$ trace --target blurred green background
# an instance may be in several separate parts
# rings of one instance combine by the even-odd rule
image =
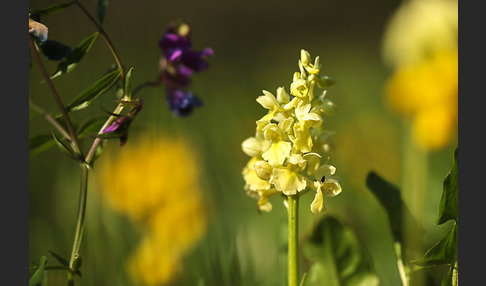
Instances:
[[[282,260],[286,216],[284,207],[277,198],[272,198],[274,210],[260,215],[256,210],[256,201],[245,194],[241,171],[249,158],[241,151],[241,141],[254,134],[255,121],[266,112],[255,100],[263,89],[273,92],[281,85],[288,89],[302,49],[309,51],[312,57],[320,56],[321,74],[333,77],[337,83],[327,93],[339,109],[334,116],[325,118],[326,127],[337,132],[333,139],[337,147],[330,158],[341,180],[343,193],[326,201],[327,211],[319,216],[313,215],[308,208],[313,197],[310,193],[302,198],[300,210],[300,240],[304,241],[321,215],[333,215],[353,228],[369,254],[383,285],[400,285],[390,231],[384,210],[365,187],[365,177],[371,169],[399,187],[401,182],[404,124],[384,105],[383,90],[385,81],[390,74],[383,64],[381,46],[383,34],[387,21],[400,2],[387,0],[373,1],[188,1],[138,1],[118,0],[109,2],[104,26],[125,66],[134,68],[132,75],[133,85],[156,79],[160,53],[158,42],[171,20],[182,18],[192,26],[194,49],[213,48],[215,56],[208,58],[211,68],[193,77],[191,90],[202,98],[204,105],[187,118],[177,118],[171,114],[165,102],[165,93],[163,87],[143,89],[138,95],[144,99],[144,107],[131,128],[127,145],[136,140],[138,134],[152,126],[159,130],[189,137],[201,158],[202,188],[214,211],[205,236],[185,258],[185,269],[172,285],[227,285],[285,285],[285,264]],[[70,255],[75,227],[79,177],[78,166],[54,147],[29,159],[29,256],[36,261],[49,249],[66,257]],[[135,285],[126,274],[125,262],[140,240],[140,234],[130,220],[101,202],[94,179],[90,178],[86,225],[81,251],[84,263],[78,285]],[[457,143],[429,155],[429,173],[425,216],[421,223],[426,230],[425,245],[430,246],[448,230],[448,225],[435,226],[443,180],[452,165],[452,153]],[[66,103],[102,76],[114,61],[100,36],[76,70],[53,81]],[[49,38],[73,47],[96,30],[76,6],[41,20],[49,29]],[[29,74],[29,93],[32,100],[50,112],[56,113],[57,107],[37,67],[34,63]],[[74,122],[80,122],[86,117],[104,114],[100,106],[108,110],[115,106],[113,88],[97,100],[90,108],[73,114]],[[50,133],[50,125],[36,117],[29,121],[29,136]],[[65,273],[51,272],[48,278],[52,285],[65,285]],[[29,9],[40,9],[60,2],[30,0]],[[80,1],[94,14],[95,1]],[[58,63],[43,59],[49,71],[53,71]],[[117,140],[107,142],[107,149],[119,149]],[[303,256],[301,272],[308,266]]]

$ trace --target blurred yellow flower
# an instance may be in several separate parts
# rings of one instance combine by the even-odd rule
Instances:
[[[206,232],[208,216],[199,182],[200,168],[197,158],[197,154],[188,141],[181,137],[156,135],[152,133],[148,133],[133,141],[122,148],[106,150],[105,154],[100,158],[97,167],[97,178],[100,184],[100,190],[103,197],[114,209],[126,215],[142,229],[144,236],[141,243],[132,255],[128,262],[128,270],[133,279],[143,285],[163,285],[173,280],[181,269],[181,263],[183,258]]]
[[[453,139],[457,129],[458,103],[458,56],[457,51],[436,52],[432,57],[418,64],[406,66],[397,70],[392,77],[388,80],[386,88],[387,100],[391,107],[400,114],[412,118],[412,134],[417,144],[426,150],[436,150],[445,146]]]
[[[429,54],[433,53],[440,50],[453,50],[457,48],[458,26],[458,0],[409,0],[402,2],[397,11],[393,14],[388,23],[385,32],[383,42],[383,54],[385,62],[392,67],[397,67],[410,64],[416,64],[427,58]]]
[[[417,145],[428,151],[438,150],[451,142],[457,132],[458,100],[458,11],[457,0],[414,0],[404,2],[393,16],[385,33],[383,51],[385,62],[395,69],[393,74],[386,84],[386,100],[393,110],[407,119],[411,119],[411,128],[412,136]]]

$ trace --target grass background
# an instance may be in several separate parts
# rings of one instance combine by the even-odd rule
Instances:
[[[367,250],[383,285],[399,285],[399,278],[385,212],[364,186],[366,174],[372,169],[399,187],[403,160],[404,124],[384,105],[383,88],[390,71],[383,64],[381,56],[381,41],[387,21],[400,1],[238,1],[119,1],[110,1],[104,25],[125,66],[135,68],[132,74],[133,85],[156,78],[160,53],[157,43],[170,20],[181,18],[192,24],[194,49],[213,47],[215,55],[209,59],[210,69],[194,76],[191,89],[203,99],[204,105],[187,118],[176,118],[167,109],[163,88],[146,88],[138,95],[144,99],[144,107],[131,129],[128,145],[140,133],[152,126],[164,132],[183,135],[193,142],[201,158],[203,179],[201,184],[215,211],[205,237],[185,260],[185,272],[174,285],[194,285],[204,280],[205,285],[285,285],[281,257],[286,215],[283,206],[273,199],[274,211],[261,215],[256,212],[256,202],[245,194],[241,170],[249,158],[241,151],[241,141],[254,134],[254,121],[266,112],[255,100],[263,88],[274,93],[279,86],[289,87],[302,48],[319,57],[322,65],[321,74],[333,77],[337,82],[327,93],[339,108],[334,117],[325,118],[326,127],[337,132],[334,138],[337,147],[330,158],[342,180],[343,193],[327,202],[325,215],[334,215],[352,227]],[[55,149],[51,149],[29,158],[29,256],[36,260],[48,249],[69,257],[74,232],[79,176],[77,165]],[[129,254],[137,245],[140,235],[127,218],[108,208],[97,195],[95,182],[91,179],[85,233],[81,251],[84,262],[79,285],[132,285],[123,266]],[[425,244],[430,246],[448,230],[448,225],[435,226],[443,180],[451,165],[456,141],[442,150],[430,154],[426,215],[422,222],[426,231]],[[64,101],[68,102],[104,74],[114,60],[100,37],[75,71],[54,81]],[[42,20],[49,28],[49,37],[74,47],[83,39],[94,32],[95,28],[75,5]],[[33,101],[54,113],[57,107],[34,64],[29,72],[29,94]],[[311,214],[309,208],[312,196],[308,195],[301,200],[300,215],[300,234],[303,242],[319,218]],[[37,119],[29,121],[29,136],[51,132],[47,122]],[[72,114],[75,121],[104,113],[100,108],[94,107]],[[113,105],[113,90],[100,97],[95,104],[110,109]],[[29,9],[45,8],[59,1],[30,0]],[[65,275],[53,273],[48,276],[52,285],[65,285]],[[95,1],[81,1],[93,13]],[[44,60],[49,70],[54,70],[57,63]],[[119,148],[117,141],[109,141],[106,148]]]

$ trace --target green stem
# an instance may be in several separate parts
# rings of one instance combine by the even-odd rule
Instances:
[[[298,274],[299,270],[298,263],[298,201],[299,195],[295,195],[293,196],[288,196],[287,202],[288,214],[288,286],[298,286]]]
[[[402,251],[402,247],[400,243],[398,242],[394,242],[395,251],[397,258],[397,265],[402,283],[402,286],[408,286],[407,276],[405,270],[405,268],[403,262],[403,258],[401,253]]]
[[[124,68],[120,59],[110,39],[104,29],[88,11],[78,0],[74,0],[74,1],[77,5],[89,19],[96,27],[98,31],[103,37],[118,66],[121,71],[121,77],[122,86],[124,86],[125,79],[125,75]]]
[[[50,89],[52,94],[65,121],[68,130],[70,135],[70,139],[71,145],[73,149],[76,154],[82,156],[82,154],[79,146],[80,146],[77,135],[75,131],[69,116],[66,109],[63,104],[61,99],[43,63],[42,62],[35,46],[35,44],[31,36],[29,36],[29,45],[32,53],[47,84]]]
[[[404,129],[405,133],[404,138],[403,161],[404,159],[402,178],[402,188],[403,198],[411,213],[420,227],[423,224],[426,215],[428,163],[428,156],[427,151],[417,145],[413,137],[411,124],[407,124]],[[414,222],[408,220],[404,220],[404,249],[408,250],[413,260],[416,255],[423,255],[425,250],[421,238],[421,234],[414,232]],[[425,284],[425,277],[418,273],[414,278],[414,285],[420,286]]]
[[[64,128],[64,127],[59,124],[60,123],[56,121],[54,117],[46,112],[40,107],[33,102],[29,96],[29,107],[33,109],[35,111],[41,114],[48,122],[52,124],[54,128],[55,128],[66,138],[70,141],[72,140],[70,135],[69,134]]]
[[[74,285],[74,273],[77,269],[74,269],[76,260],[79,258],[79,251],[81,243],[84,226],[85,213],[86,209],[87,189],[88,181],[89,165],[85,163],[80,164],[81,172],[80,192],[79,196],[77,221],[75,235],[71,255],[69,265],[70,270],[68,273],[68,285]]]

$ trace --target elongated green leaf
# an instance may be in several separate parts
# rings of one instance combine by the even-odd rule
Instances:
[[[47,263],[47,257],[45,256],[41,256],[40,261],[40,263],[37,269],[34,273],[30,278],[29,281],[29,286],[38,286],[42,285],[43,275],[43,273]]]
[[[354,286],[358,285],[367,286],[379,285],[379,279],[375,272],[372,264],[357,238],[351,229],[340,223],[335,217],[327,216],[319,221],[308,241],[306,241],[303,247],[304,254],[314,262],[306,276],[304,283],[305,286],[317,285],[336,286]]]
[[[387,212],[389,221],[394,239],[396,241],[403,243],[404,234],[403,231],[403,225],[405,221],[410,221],[411,231],[417,234],[417,239],[421,239],[424,231],[418,224],[401,198],[401,194],[400,189],[388,182],[374,172],[370,172],[367,176],[366,181],[366,186],[378,200]]]
[[[452,167],[450,171],[446,177],[443,184],[443,190],[440,203],[439,210],[439,216],[437,220],[437,224],[442,224],[449,220],[455,220],[457,223],[458,217],[458,148],[456,148],[454,152],[453,159],[453,163]]]
[[[66,145],[61,139],[56,136],[55,132],[52,132],[52,136],[54,140],[54,141],[61,151],[69,157],[73,159],[77,160],[81,159],[73,152],[71,148]]]
[[[62,3],[53,5],[43,9],[35,9],[30,12],[37,15],[37,17],[42,17],[52,15],[56,13],[61,11],[70,6],[75,2],[72,1],[70,2]]]
[[[74,99],[66,108],[67,111],[75,111],[80,110],[85,108],[95,99],[107,90],[117,81],[121,74],[121,70],[116,70],[106,75],[96,82],[83,92]]]
[[[131,79],[131,75],[133,70],[133,66],[127,73],[125,80],[125,95],[126,95],[128,100],[132,99],[131,98],[132,90]]]
[[[51,80],[63,74],[66,74],[72,71],[78,64],[87,52],[88,52],[95,41],[99,33],[96,32],[86,38],[73,50],[66,56],[61,61],[58,65],[55,71],[51,74]]]
[[[97,17],[100,24],[103,24],[107,10],[108,2],[107,0],[96,0],[96,5]]]
[[[66,56],[72,51],[71,47],[68,46],[60,42],[52,40],[46,40],[46,41],[39,43],[39,47],[42,53],[43,54],[50,60],[57,61],[61,60]]]
[[[57,260],[61,265],[69,267],[69,262],[64,258],[58,254],[57,254],[54,252],[50,250],[46,251]]]
[[[88,120],[79,126],[78,131],[78,137],[81,138],[91,135],[94,136],[98,133],[106,121],[107,121],[108,117],[97,117]]]
[[[34,136],[29,139],[29,153],[30,155],[34,155],[46,150],[51,147],[55,145],[54,139],[53,139],[52,135],[36,135],[38,136]]]
[[[453,265],[457,261],[458,255],[458,225],[454,223],[453,227],[446,237],[445,237],[434,245],[425,253],[424,257],[418,260],[411,262],[415,264],[426,267],[446,264]]]
[[[37,270],[39,266],[34,260],[30,259],[29,262],[29,277],[33,275],[33,273]]]

